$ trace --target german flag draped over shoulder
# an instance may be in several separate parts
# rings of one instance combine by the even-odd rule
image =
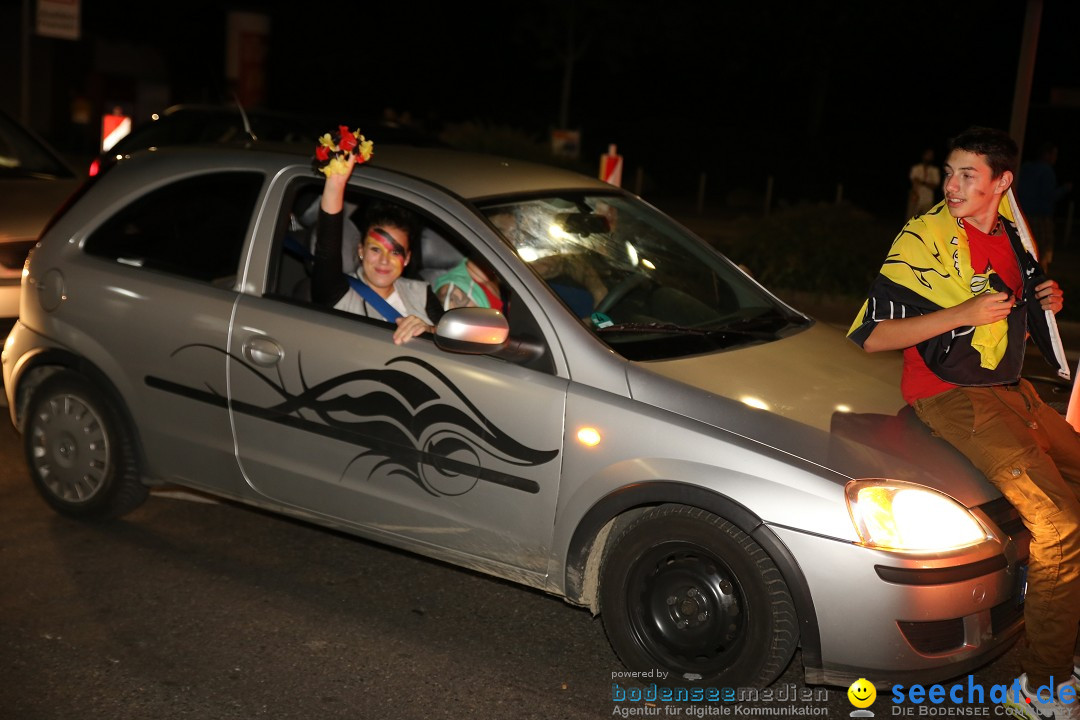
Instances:
[[[967,234],[962,221],[951,216],[942,201],[925,214],[911,219],[896,237],[861,309],[848,331],[848,336],[861,347],[878,321],[916,316],[954,306],[985,292],[1009,291],[996,272],[975,273],[972,267]],[[1024,304],[1026,311],[1014,310],[1007,319],[983,326],[958,328],[919,344],[917,348],[930,369],[944,381],[960,385],[988,385],[1014,381],[1019,377],[1029,323],[1037,344],[1043,349],[1042,338],[1050,342],[1044,314],[1033,298],[1034,286],[1046,279],[1035,259],[1022,247],[1007,200],[1003,197],[999,212],[1019,262],[1024,282],[1024,297],[1033,300]]]

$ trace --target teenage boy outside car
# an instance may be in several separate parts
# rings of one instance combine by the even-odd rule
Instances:
[[[902,395],[928,427],[963,453],[1018,510],[1031,535],[1025,615],[1027,642],[1020,680],[1026,698],[1015,706],[1032,719],[1080,717],[1075,701],[1060,703],[1062,688],[1080,684],[1078,629],[1080,622],[1080,437],[1058,412],[1044,405],[1031,385],[1020,377],[1028,331],[1038,343],[1049,336],[1044,310],[1059,311],[1063,305],[1063,293],[1055,281],[1046,279],[1034,258],[1024,250],[1013,224],[1000,214],[1001,201],[1014,179],[1018,154],[1015,142],[1003,131],[973,127],[953,139],[945,166],[944,201],[908,222],[895,239],[865,303],[847,334],[867,351],[903,350]],[[1055,689],[1054,702],[1040,702],[1035,693],[1042,685]]]

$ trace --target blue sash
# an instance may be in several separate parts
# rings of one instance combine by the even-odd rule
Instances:
[[[353,290],[356,292],[382,316],[386,320],[392,323],[396,323],[397,319],[404,317],[398,311],[383,298],[377,294],[374,290],[357,277],[345,274],[345,276]]]
[[[357,277],[345,274],[347,280],[352,288],[386,320],[395,324],[398,318],[404,317],[395,308]],[[307,260],[312,259],[312,254],[291,233],[285,236],[285,249]]]

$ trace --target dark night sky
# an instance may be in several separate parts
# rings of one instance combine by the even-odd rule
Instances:
[[[762,185],[767,174],[776,174],[778,186],[845,183],[845,194],[857,201],[884,182],[886,192],[903,194],[907,169],[925,145],[941,149],[946,138],[973,123],[1009,127],[1025,8],[1024,0],[863,2],[831,0],[724,2],[598,0],[479,3],[324,3],[279,1],[228,6],[266,12],[271,18],[268,105],[282,109],[307,109],[370,117],[387,105],[409,112],[432,127],[471,120],[518,127],[542,138],[557,123],[562,74],[559,52],[564,49],[572,11],[581,55],[574,68],[569,125],[582,129],[585,157],[596,155],[616,141],[631,172],[637,165],[692,188],[698,173],[705,170],[722,185]],[[84,10],[84,30],[118,41],[152,43],[168,57],[175,101],[217,99],[222,88],[221,51],[226,5],[195,0],[172,6],[133,0],[116,0]],[[1052,86],[1080,88],[1080,2],[1047,0],[1043,12],[1027,139],[1032,148],[1059,122],[1074,135],[1080,109],[1048,109]],[[1066,150],[1077,142],[1056,128],[1063,150],[1058,172],[1065,174],[1074,163]]]

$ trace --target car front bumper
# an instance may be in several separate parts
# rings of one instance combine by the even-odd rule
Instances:
[[[1013,542],[1005,544],[1001,553],[987,558],[985,551],[944,561],[881,551],[784,528],[772,528],[796,558],[812,558],[812,562],[800,562],[814,605],[820,640],[819,662],[805,662],[806,683],[845,686],[862,677],[877,682],[921,682],[940,681],[966,673],[1009,649],[1023,628],[1023,610],[1019,600],[1021,563]]]

